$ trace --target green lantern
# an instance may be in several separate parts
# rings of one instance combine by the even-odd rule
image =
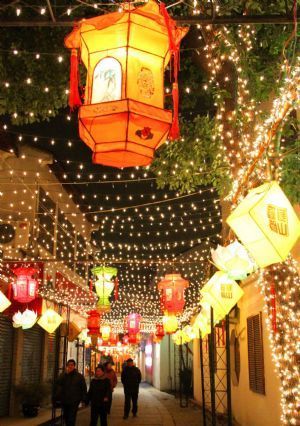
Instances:
[[[110,309],[110,303],[109,298],[111,294],[114,289],[114,285],[113,279],[117,274],[117,268],[104,266],[99,266],[92,269],[92,273],[96,276],[97,279],[95,283],[96,292],[99,298],[97,303],[98,311],[103,312],[108,312]]]

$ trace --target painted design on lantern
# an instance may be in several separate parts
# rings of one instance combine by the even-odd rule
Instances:
[[[221,297],[224,298],[228,299],[232,299],[233,296],[232,291],[232,285],[227,283],[225,284],[221,284]]]
[[[92,95],[91,104],[98,103],[116,101],[121,99],[122,79],[122,72],[121,65],[116,59],[111,57],[107,57],[99,61],[95,67],[93,75]]]
[[[153,74],[151,70],[145,67],[142,67],[138,75],[137,82],[139,89],[140,95],[146,98],[151,98],[153,95],[155,91]]]
[[[267,214],[269,221],[269,226],[272,231],[276,233],[284,236],[288,236],[288,222],[287,209],[285,208],[278,207],[274,205],[268,203],[267,208]]]

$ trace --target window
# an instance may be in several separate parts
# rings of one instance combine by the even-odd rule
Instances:
[[[116,101],[121,99],[122,82],[122,72],[121,65],[117,59],[110,57],[106,57],[98,62],[98,63],[95,67],[93,75],[92,96],[91,104],[105,102]]]
[[[247,318],[247,326],[248,348],[248,355],[249,377],[249,383],[250,389],[254,392],[261,394],[265,394],[265,388],[264,365],[263,347],[262,326],[262,317],[261,313]]]

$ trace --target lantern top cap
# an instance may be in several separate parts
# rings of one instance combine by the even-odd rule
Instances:
[[[122,12],[114,12],[110,13],[87,19],[83,19],[77,23],[76,23],[72,32],[65,37],[65,46],[70,49],[76,49],[80,47],[80,32],[90,31],[92,29],[101,30],[119,22],[128,21],[130,14],[139,15],[151,20],[155,22],[159,28],[160,31],[168,36],[168,29],[166,25],[165,18],[158,3],[154,0],[150,0],[141,6],[133,7],[124,7]],[[185,36],[188,31],[188,27],[175,27],[176,34],[174,34],[176,41],[179,43],[181,39]],[[170,19],[174,22],[171,17]]]
[[[109,274],[112,276],[116,276],[118,271],[117,268],[108,266],[99,266],[92,268],[92,270],[91,270],[94,275],[101,274]]]
[[[182,279],[181,274],[177,273],[173,274],[166,274],[164,278],[164,279],[159,282],[158,287],[159,289],[168,285],[175,284],[179,284],[185,288],[187,288],[189,284],[189,282],[183,278]]]
[[[21,266],[23,267],[17,267],[13,269],[13,273],[18,276],[21,275],[31,276],[35,274],[37,271],[37,269],[33,267],[27,267]]]

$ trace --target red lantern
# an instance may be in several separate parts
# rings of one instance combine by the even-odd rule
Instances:
[[[14,283],[12,284],[13,288],[13,296],[15,300],[21,303],[28,303],[33,301],[37,296],[37,291],[38,285],[37,281],[33,276],[37,273],[37,269],[31,267],[25,268],[27,267],[19,267],[12,270],[16,276],[17,276]]]
[[[132,313],[127,316],[127,329],[129,334],[136,334],[140,331],[140,327],[141,315],[136,313]]]
[[[130,3],[120,11],[80,21],[65,40],[65,44],[71,51],[70,94],[69,104],[71,108],[79,106],[79,128],[80,138],[93,150],[93,163],[117,167],[145,166],[151,163],[156,149],[168,139],[179,139],[178,108],[178,75],[180,42],[189,29],[177,27],[175,21],[170,17],[164,4],[149,1],[135,8]],[[164,72],[170,60],[174,78],[172,91],[174,110],[172,118],[172,112],[164,109]],[[78,52],[87,70],[84,104],[83,106],[78,92]]]
[[[178,314],[182,312],[184,307],[185,302],[184,297],[184,290],[188,287],[189,283],[188,281],[182,278],[180,274],[166,274],[164,279],[158,283],[158,288],[162,293],[161,301],[163,310],[171,314]]]
[[[159,343],[163,338],[165,335],[164,329],[162,324],[156,324],[156,331],[154,337],[154,339],[153,339],[155,343]]]
[[[123,338],[123,344],[126,345],[129,343],[129,336],[127,335],[126,334]]]
[[[94,310],[93,310],[89,312],[89,316],[87,322],[88,334],[96,336],[100,334],[99,332],[100,324],[100,314],[98,311]]]

